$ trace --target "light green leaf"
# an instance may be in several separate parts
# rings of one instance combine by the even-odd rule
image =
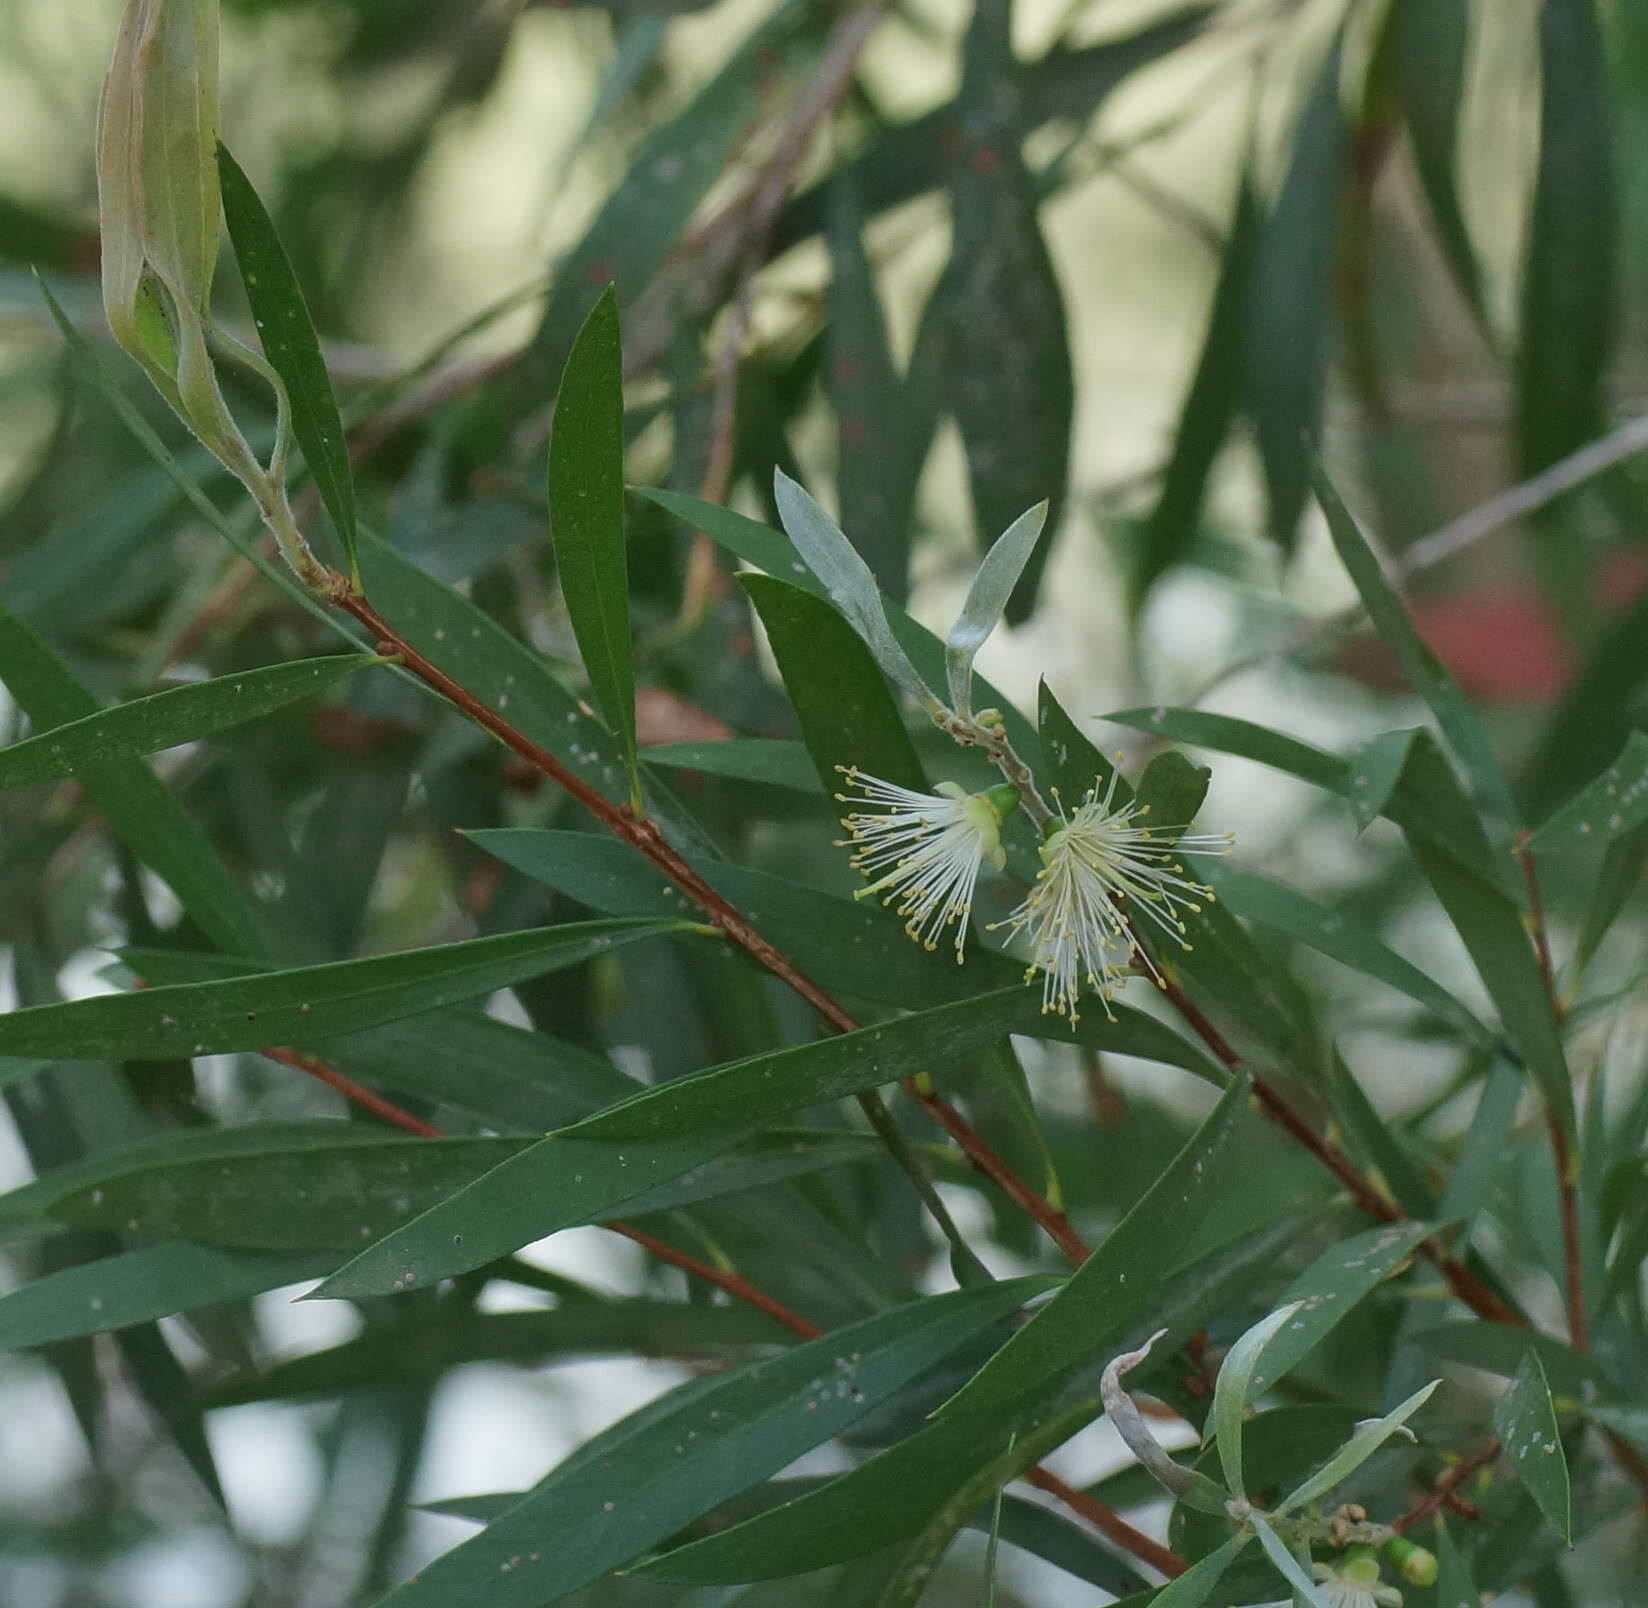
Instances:
[[[971,716],[972,665],[980,648],[996,627],[1046,525],[1050,504],[1044,500],[1017,518],[986,551],[956,622],[946,639],[946,672],[951,708],[966,716]]]
[[[1267,1556],[1295,1593],[1295,1603],[1302,1601],[1312,1608],[1334,1608],[1317,1586],[1311,1576],[1289,1550],[1262,1515],[1253,1512],[1249,1520],[1256,1536]]]
[[[1250,1538],[1239,1534],[1227,1540],[1216,1550],[1194,1564],[1183,1574],[1170,1581],[1149,1598],[1150,1608],[1201,1608],[1229,1567],[1248,1545]]]
[[[1277,1514],[1288,1514],[1318,1501],[1365,1462],[1426,1403],[1439,1384],[1440,1380],[1431,1382],[1414,1393],[1388,1414],[1363,1426],[1321,1469],[1307,1479],[1276,1507]]]
[[[557,568],[568,611],[596,697],[632,777],[632,802],[639,802],[635,728],[633,655],[630,634],[624,518],[622,357],[617,296],[609,284],[588,315],[568,357],[557,397],[548,460],[548,494]]]
[[[538,1608],[627,1563],[718,1504],[761,1481],[856,1420],[965,1342],[988,1330],[1043,1287],[1045,1280],[1016,1280],[929,1298],[886,1312],[771,1358],[690,1383],[594,1437],[486,1530],[432,1563],[384,1599],[384,1608],[454,1608],[455,1603],[484,1600],[489,1608]]]
[[[1494,1425],[1516,1475],[1535,1500],[1542,1514],[1570,1547],[1573,1543],[1573,1503],[1569,1472],[1556,1412],[1544,1368],[1537,1351],[1529,1348],[1494,1413]]]
[[[385,662],[367,655],[338,655],[273,665],[169,689],[103,709],[0,749],[0,789],[95,772],[100,765],[157,752],[250,721],[322,690],[357,671]]]
[[[1284,1305],[1244,1332],[1230,1347],[1220,1367],[1215,1386],[1212,1420],[1219,1458],[1227,1486],[1237,1497],[1246,1497],[1242,1461],[1242,1442],[1246,1409],[1259,1390],[1255,1377],[1261,1355],[1280,1330],[1299,1313],[1302,1304],[1295,1302]]]
[[[892,633],[875,577],[841,530],[801,486],[779,469],[774,473],[774,497],[785,529],[809,569],[825,587],[832,601],[866,643],[880,667],[903,691],[922,702],[928,697],[925,685]]]
[[[231,243],[265,355],[286,388],[292,430],[339,539],[351,577],[359,585],[354,484],[348,446],[322,351],[295,272],[260,197],[229,151],[220,143],[216,151],[221,198]]]
[[[591,958],[621,944],[664,933],[691,930],[684,923],[608,921],[513,933],[392,954],[209,982],[182,984],[37,1006],[0,1015],[0,1054],[48,1057],[160,1059],[246,1050],[360,1030],[484,994]]]

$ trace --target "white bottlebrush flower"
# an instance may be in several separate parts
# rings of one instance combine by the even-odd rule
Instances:
[[[1189,949],[1181,912],[1198,912],[1214,891],[1188,878],[1178,855],[1226,853],[1232,840],[1226,834],[1179,835],[1183,827],[1143,825],[1149,806],[1131,803],[1115,808],[1116,774],[1101,795],[1096,786],[1072,816],[1062,812],[1039,850],[1043,866],[1026,898],[1000,926],[1028,938],[1031,963],[1025,979],[1043,973],[1043,1010],[1078,1020],[1078,1001],[1084,984],[1096,989],[1108,1015],[1110,998],[1133,958],[1158,982],[1163,981],[1152,959],[1138,942],[1129,916],[1144,916],[1181,947]]]
[[[905,919],[907,932],[927,949],[934,950],[948,925],[956,924],[955,946],[958,962],[962,960],[967,921],[980,868],[986,862],[999,871],[1005,862],[1000,828],[1019,800],[1018,790],[1006,785],[971,795],[954,782],[941,782],[931,794],[908,789],[864,773],[856,767],[840,768],[853,792],[836,795],[841,802],[864,807],[843,817],[854,850],[851,863],[872,881],[854,897],[879,894]]]

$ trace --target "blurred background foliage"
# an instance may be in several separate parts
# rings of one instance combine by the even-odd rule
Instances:
[[[1648,229],[1648,10],[1633,0],[1036,0],[563,4],[531,0],[234,0],[225,6],[224,135],[267,199],[305,287],[351,430],[363,519],[578,677],[546,542],[541,461],[555,379],[599,286],[615,279],[625,308],[630,480],[735,503],[766,519],[775,464],[832,503],[891,595],[946,623],[984,545],[1027,505],[1050,496],[1056,534],[980,667],[1022,705],[1043,673],[1075,713],[1203,698],[1340,748],[1415,711],[1374,638],[1321,625],[1352,598],[1306,496],[1312,434],[1397,563],[1428,532],[1608,432],[1641,408]],[[350,1332],[264,1302],[0,1360],[0,1596],[9,1604],[333,1604],[367,1597],[458,1530],[405,1500],[531,1480],[559,1447],[679,1369],[515,1377],[442,1358],[329,1408],[239,1408],[210,1417],[235,1526],[210,1499],[197,1389],[277,1350]],[[0,594],[104,700],[325,649],[314,624],[232,558],[68,360],[30,275],[38,267],[88,334],[98,339],[92,122],[116,18],[112,0],[0,0]],[[293,964],[564,919],[579,909],[468,845],[453,828],[579,823],[468,727],[383,677],[166,759],[164,774],[267,917],[272,949]],[[1482,706],[1536,816],[1605,764],[1648,706],[1648,602],[1641,472],[1624,461],[1528,520],[1414,567],[1411,599],[1424,632]],[[724,560],[658,506],[631,499],[631,556],[644,744],[794,734]],[[0,931],[20,1004],[92,987],[106,947],[172,930],[177,912],[72,791],[0,795]],[[799,1009],[721,964],[655,942],[514,990],[524,1019],[659,1078],[769,1044]],[[326,1093],[247,1056],[8,1082],[12,1178],[159,1130],[336,1111]],[[919,1274],[935,1254],[897,1184],[855,1172],[781,1197],[783,1247],[727,1206],[700,1213],[737,1265],[827,1323],[861,1315],[887,1298],[863,1237]],[[1209,815],[1240,830],[1245,858],[1381,922],[1472,1000],[1476,981],[1413,909],[1411,870],[1378,828],[1353,849],[1306,789],[1236,760],[1219,764]],[[1186,1132],[1172,1102],[1049,1056],[1050,1130],[1076,1217],[1104,1223]],[[847,888],[817,801],[686,769],[681,778],[709,831],[744,862]],[[1323,968],[1305,968],[1314,1011],[1370,1043],[1401,1032],[1406,1080],[1381,1094],[1417,1133],[1450,1105],[1467,1059]],[[245,502],[123,365],[131,396],[235,522],[253,530]],[[601,1245],[575,1274],[603,1288],[678,1290],[677,1275]],[[33,1271],[81,1260],[94,1249],[69,1236],[7,1252]],[[1004,1214],[986,1225],[1005,1249],[1030,1257],[1026,1227]],[[259,387],[235,394],[255,439],[272,428]],[[660,1587],[599,1587],[590,1602],[663,1601]],[[401,1312],[360,1314],[392,1350]],[[1623,900],[1641,868],[1641,843],[1619,868]],[[225,273],[224,314],[250,324]],[[662,1356],[713,1344],[663,1335]],[[473,1290],[442,1295],[460,1325]]]

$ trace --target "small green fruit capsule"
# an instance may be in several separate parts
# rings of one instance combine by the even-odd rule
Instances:
[[[1433,1553],[1401,1537],[1395,1537],[1386,1543],[1384,1549],[1385,1557],[1405,1582],[1422,1587],[1433,1585],[1438,1577],[1439,1568],[1438,1561]]]

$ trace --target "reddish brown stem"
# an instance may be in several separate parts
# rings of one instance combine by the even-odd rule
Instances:
[[[524,735],[416,649],[340,576],[335,576],[331,600],[368,629],[382,654],[396,656],[405,668],[526,762],[559,785],[611,832],[646,857],[695,903],[721,932],[813,1007],[835,1031],[850,1032],[860,1025],[844,1007],[797,968],[690,866],[652,821],[611,800],[561,764],[554,755]],[[906,1080],[900,1086],[956,1139],[974,1168],[997,1185],[1038,1223],[1074,1265],[1084,1260],[1088,1250],[1065,1216],[1036,1192],[993,1151],[949,1103]]]
[[[1499,1439],[1495,1437],[1437,1478],[1430,1491],[1394,1522],[1393,1528],[1401,1534],[1446,1506],[1467,1516],[1473,1516],[1468,1504],[1463,1504],[1457,1497],[1457,1488],[1476,1471],[1494,1462],[1502,1449]]]
[[[826,1331],[740,1275],[689,1254],[626,1221],[612,1221],[599,1225],[631,1240],[655,1256],[770,1317],[805,1341],[821,1337]],[[1128,1523],[1111,1508],[1038,1466],[1026,1471],[1025,1479],[1059,1498],[1111,1540],[1167,1575],[1178,1575],[1188,1567],[1182,1559]],[[443,1131],[347,1076],[313,1054],[285,1047],[265,1047],[261,1053],[321,1081],[388,1124],[423,1138],[444,1138]]]
[[[1358,1169],[1352,1160],[1331,1141],[1318,1134],[1272,1083],[1255,1072],[1252,1077],[1252,1093],[1262,1112],[1285,1131],[1337,1178],[1360,1208],[1380,1221],[1394,1222],[1402,1219],[1401,1210]],[[1497,1295],[1464,1264],[1452,1258],[1436,1240],[1426,1240],[1419,1248],[1421,1253],[1438,1268],[1457,1297],[1477,1315],[1494,1322],[1524,1327],[1526,1319]],[[1162,989],[1181,1015],[1225,1067],[1233,1072],[1246,1065],[1230,1043],[1176,981],[1163,976]]]

